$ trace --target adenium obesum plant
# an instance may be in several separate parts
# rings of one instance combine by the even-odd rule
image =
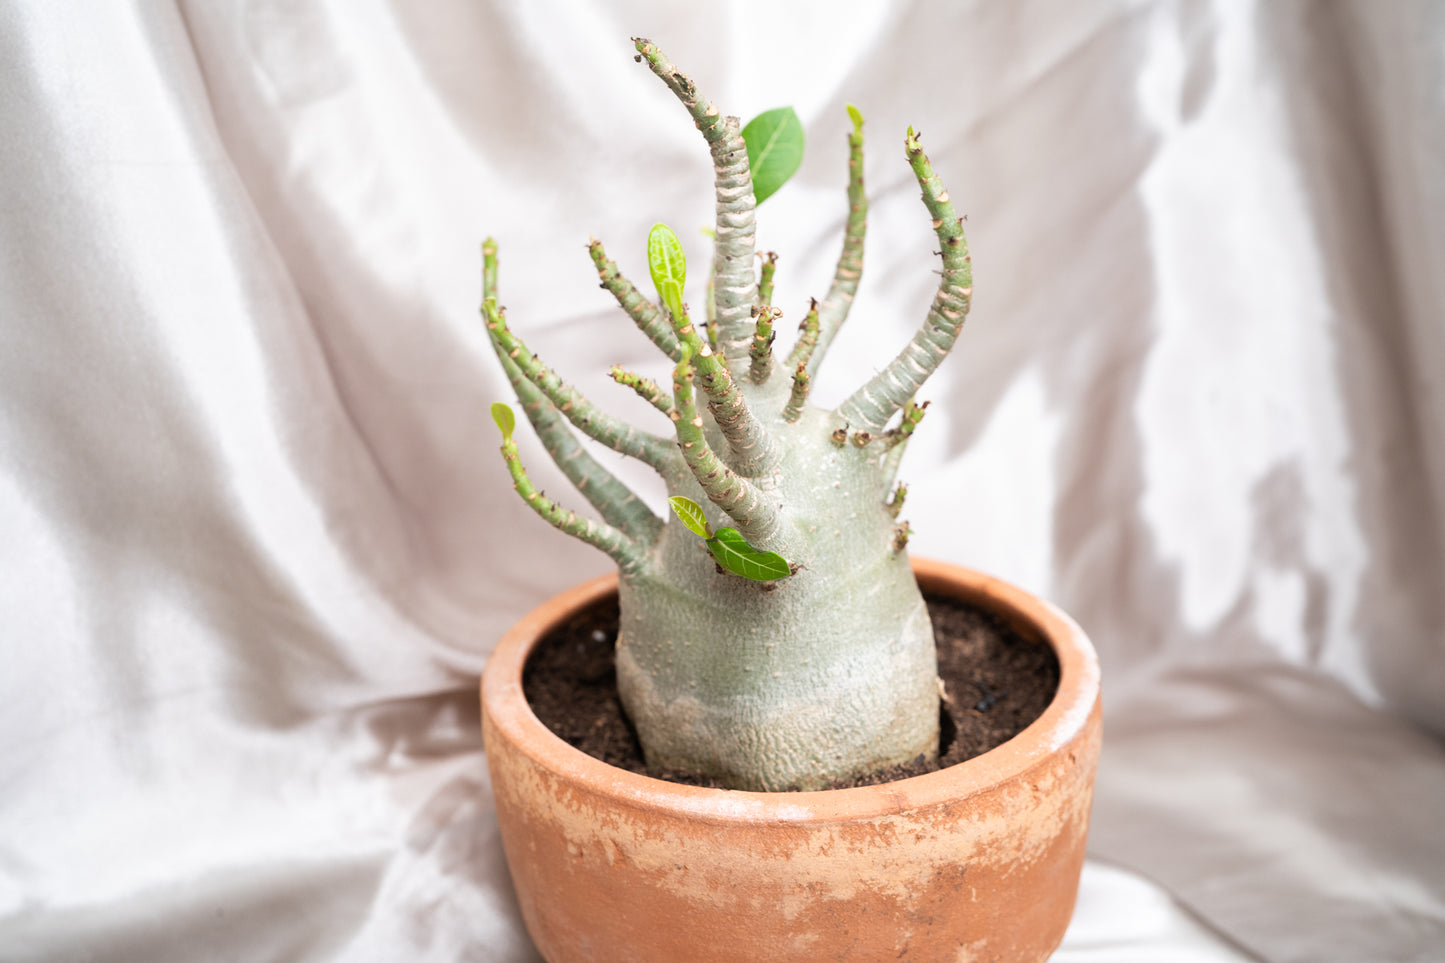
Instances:
[[[842,251],[828,295],[808,311],[796,343],[781,365],[773,353],[772,255],[756,274],[754,209],[799,163],[802,131],[792,110],[770,111],[741,131],[737,118],[723,116],[652,42],[637,38],[636,51],[688,109],[710,148],[715,170],[715,250],[702,327],[682,301],[685,267],[681,244],[666,226],[654,227],[647,251],[658,302],[643,297],[595,240],[588,246],[602,283],[646,336],[674,362],[671,389],[614,367],[612,377],[650,402],[672,428],[667,435],[643,431],[601,411],[542,364],[510,330],[497,299],[496,244],[484,243],[484,315],[493,344],[525,413],[554,461],[601,517],[597,521],[566,510],[535,489],[520,462],[510,408],[493,406],[516,491],[547,522],[611,555],[619,567],[621,616],[616,658],[619,692],[652,768],[687,768],[741,789],[813,788],[938,752],[940,687],[930,621],[906,556],[908,525],[897,520],[906,491],[893,483],[906,443],[924,413],[914,396],[952,348],[970,306],[971,266],[961,222],[911,128],[904,145],[941,247],[942,279],[924,323],[895,359],[832,411],[808,404],[809,386],[849,311],[861,274],[867,207],[863,186],[862,117],[850,106],[848,217]],[[653,467],[666,484],[674,514],[662,519],[585,451],[564,420],[595,441]]]

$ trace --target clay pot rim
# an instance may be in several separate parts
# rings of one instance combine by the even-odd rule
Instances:
[[[872,786],[829,790],[777,793],[704,788],[664,781],[611,766],[567,744],[543,725],[528,706],[520,683],[526,659],[538,638],[572,613],[618,590],[616,573],[590,580],[551,598],[514,624],[497,644],[484,669],[481,684],[483,711],[495,726],[536,765],[546,770],[568,772],[571,783],[622,802],[689,813],[693,818],[717,822],[752,822],[762,819],[804,822],[882,817],[952,801],[987,790],[1024,773],[1081,739],[1101,697],[1097,656],[1085,633],[1070,617],[1051,604],[1002,580],[954,564],[928,559],[911,560],[922,590],[988,606],[1026,635],[1052,645],[1061,664],[1058,690],[1043,714],[1013,739],[979,756],[935,772]]]

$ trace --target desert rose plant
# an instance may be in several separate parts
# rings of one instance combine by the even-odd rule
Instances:
[[[608,554],[619,566],[621,615],[616,657],[619,692],[652,769],[689,769],[740,790],[809,789],[938,753],[940,688],[930,621],[906,556],[908,523],[898,521],[906,490],[894,482],[904,448],[923,414],[915,394],[952,349],[969,308],[972,272],[961,220],[911,128],[904,146],[942,252],[941,282],[922,326],[891,362],[832,411],[808,404],[809,387],[850,309],[861,274],[867,207],[863,184],[862,117],[850,106],[848,217],[841,255],[827,297],[813,303],[785,360],[774,354],[773,256],[757,267],[754,209],[799,164],[802,131],[791,110],[769,111],[742,130],[737,118],[723,116],[652,42],[637,38],[636,53],[683,103],[709,145],[715,172],[716,224],[706,309],[698,320],[683,302],[685,259],[675,233],[659,224],[649,236],[648,261],[658,300],[651,301],[626,279],[596,240],[588,246],[604,288],[674,365],[669,386],[614,368],[611,376],[652,403],[667,433],[644,431],[596,408],[533,355],[510,329],[497,300],[497,244],[484,243],[484,316],[494,347],[529,421],[554,461],[601,517],[595,521],[560,506],[533,487],[519,458],[511,408],[493,405],[505,460],[520,496],[548,523]],[[673,512],[664,519],[588,454],[567,425],[653,468],[665,483]]]

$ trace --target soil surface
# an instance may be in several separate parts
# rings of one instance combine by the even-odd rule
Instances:
[[[891,767],[830,788],[878,784],[934,771],[984,753],[1018,734],[1042,713],[1055,694],[1059,680],[1058,658],[1046,644],[1026,639],[994,613],[954,600],[927,596],[947,700],[941,703],[941,751],[939,761]],[[700,786],[718,786],[711,780],[686,771],[648,772],[636,735],[625,715],[616,688],[613,652],[619,623],[615,597],[583,611],[541,641],[529,659],[523,676],[524,693],[534,713],[550,730],[571,745],[611,765],[666,780]]]

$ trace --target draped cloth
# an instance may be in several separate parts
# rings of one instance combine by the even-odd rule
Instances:
[[[598,289],[583,246],[591,233],[641,282],[647,227],[666,220],[702,265],[712,200],[706,149],[672,95],[633,58],[628,36],[649,35],[729,114],[794,104],[810,142],[800,174],[759,211],[759,246],[776,252],[784,332],[826,288],[843,230],[848,102],[867,117],[870,236],[859,300],[814,386],[817,401],[835,404],[893,355],[922,320],[937,279],[936,245],[901,148],[912,123],[967,221],[977,281],[973,311],[954,356],[923,393],[933,403],[904,463],[913,551],[990,571],[1056,601],[1085,625],[1103,659],[1106,731],[1085,884],[1059,961],[1416,961],[1445,959],[1445,266],[1445,8],[1426,1],[822,3],[506,3],[501,0],[138,0],[66,4],[21,0],[0,5],[0,667],[0,960],[534,960],[501,853],[478,730],[475,679],[499,633],[538,602],[610,563],[543,525],[512,495],[486,407],[511,395],[477,318],[480,240],[497,237],[508,318],[533,349],[603,407],[645,424],[651,411],[607,380],[612,363],[659,376],[667,366]],[[518,436],[538,486],[579,506],[532,437]],[[661,491],[646,469],[603,452],[597,457],[661,511]]]

